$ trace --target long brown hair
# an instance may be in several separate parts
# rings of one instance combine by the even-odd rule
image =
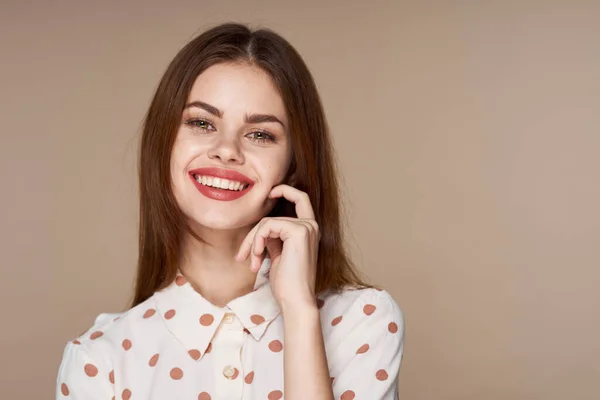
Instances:
[[[183,47],[170,63],[161,80],[145,117],[139,151],[139,253],[136,284],[132,306],[137,305],[173,281],[179,268],[180,246],[185,231],[201,240],[190,228],[176,202],[171,185],[170,156],[186,101],[196,77],[209,67],[218,63],[248,63],[258,67],[268,73],[279,90],[289,119],[292,148],[292,160],[286,181],[308,194],[320,228],[321,238],[319,247],[316,286],[317,295],[326,290],[337,291],[347,286],[358,287],[373,287],[362,281],[347,254],[343,241],[338,184],[331,141],[322,105],[313,79],[301,56],[285,39],[268,29],[253,30],[242,24],[226,23],[207,30]],[[293,205],[280,198],[269,216],[295,216]]]

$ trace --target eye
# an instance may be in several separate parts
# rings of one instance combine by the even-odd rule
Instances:
[[[251,139],[249,140],[259,143],[266,143],[275,142],[275,137],[272,135],[266,132],[262,131],[254,131],[245,136]]]
[[[205,119],[194,118],[186,121],[186,125],[190,126],[194,129],[205,130],[203,131],[209,130],[209,127],[212,127],[214,129],[212,122]]]

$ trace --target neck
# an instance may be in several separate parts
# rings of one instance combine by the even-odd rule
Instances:
[[[201,243],[189,235],[184,239],[180,269],[195,290],[200,293],[203,297],[218,307],[223,307],[232,300],[250,292],[254,289],[256,274],[249,271],[249,259],[242,262],[235,261],[235,257],[243,240],[252,227],[247,227],[235,230],[217,230],[205,228],[197,229],[198,235],[208,243]]]

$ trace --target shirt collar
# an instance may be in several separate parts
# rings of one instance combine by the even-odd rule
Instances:
[[[224,307],[218,307],[211,303],[194,290],[190,283],[179,273],[174,281],[166,288],[154,294],[158,313],[164,322],[167,328],[186,349],[192,358],[200,360],[209,349],[209,345],[223,318],[228,313],[234,313],[256,341],[261,339],[269,325],[280,313],[280,309],[272,293],[268,275],[270,264],[270,259],[266,258],[258,271],[253,291],[245,295],[232,300]]]

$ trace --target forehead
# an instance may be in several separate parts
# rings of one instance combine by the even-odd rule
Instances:
[[[189,95],[188,102],[201,101],[208,103],[222,111],[224,120],[231,116],[238,117],[246,113],[273,114],[282,119],[286,118],[285,106],[276,86],[268,74],[258,67],[246,64],[239,64],[221,63],[209,67],[196,78]]]

